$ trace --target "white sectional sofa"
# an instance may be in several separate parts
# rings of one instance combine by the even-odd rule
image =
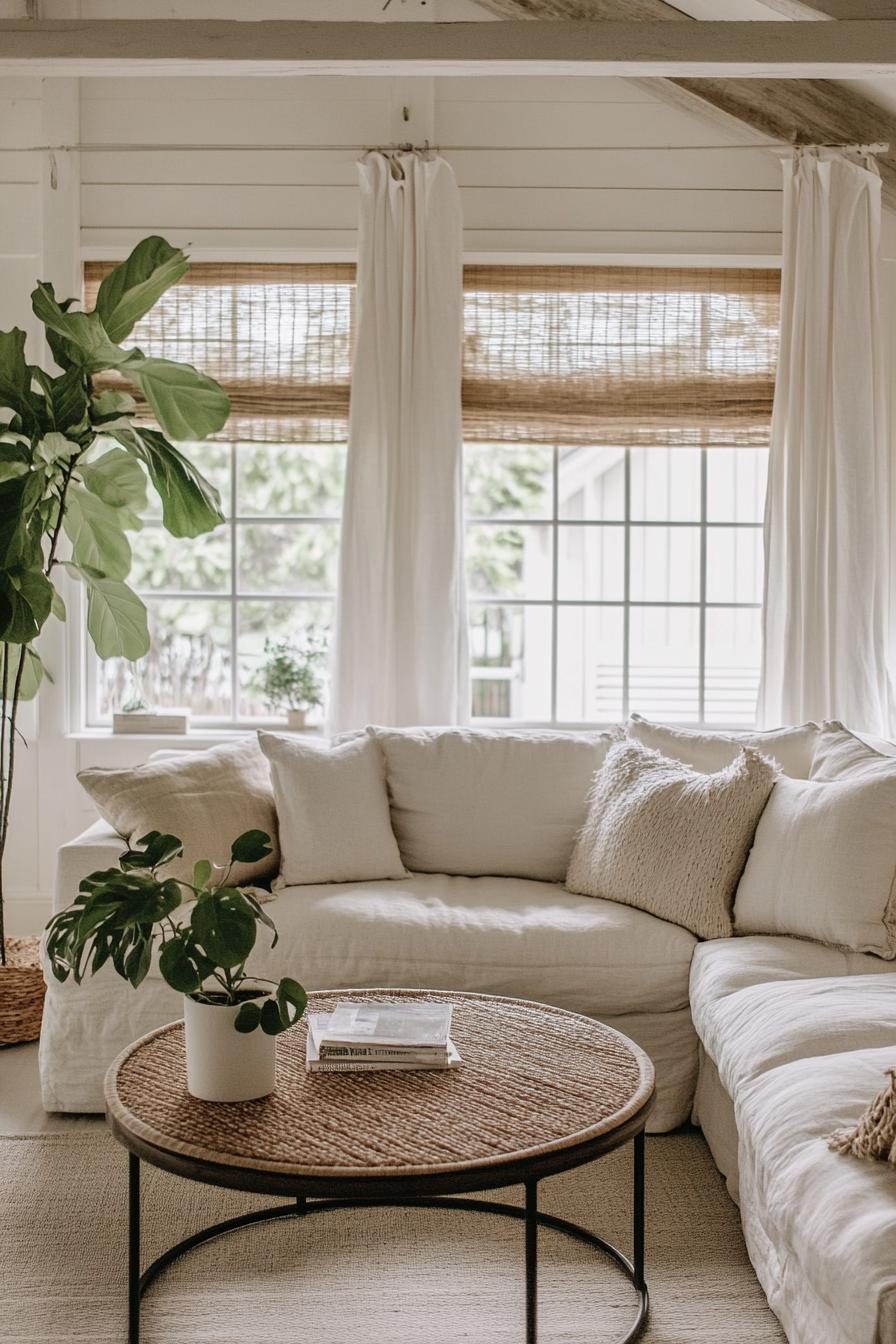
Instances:
[[[788,936],[742,936],[703,942],[681,927],[629,906],[568,892],[559,881],[482,871],[496,864],[495,855],[533,847],[533,823],[520,813],[531,802],[543,810],[547,848],[569,845],[585,814],[584,790],[557,776],[549,735],[542,735],[544,769],[529,755],[532,780],[519,779],[519,764],[491,742],[501,734],[470,734],[470,786],[466,793],[440,775],[463,769],[463,734],[443,743],[432,729],[434,786],[425,778],[426,753],[386,760],[393,823],[403,858],[438,853],[453,872],[413,872],[404,879],[279,887],[269,908],[281,935],[277,948],[252,954],[259,974],[296,974],[308,988],[399,986],[469,990],[543,1000],[601,1019],[630,1035],[653,1056],[659,1095],[650,1128],[668,1131],[694,1116],[741,1210],[748,1249],[765,1292],[793,1344],[896,1344],[896,1167],[835,1155],[824,1142],[833,1129],[853,1124],[883,1083],[883,1069],[896,1065],[896,962]],[[102,1109],[102,1075],[125,1043],[181,1014],[180,999],[153,970],[136,993],[107,967],[82,987],[49,979],[40,1057],[44,1103],[48,1110],[93,1111]],[[60,852],[56,908],[68,905],[87,872],[114,864],[123,842],[100,821]],[[803,778],[811,769],[814,725],[768,738],[765,745],[787,773]],[[591,734],[592,758],[581,757],[575,769],[599,767],[608,740]],[[692,765],[715,769],[698,742]]]

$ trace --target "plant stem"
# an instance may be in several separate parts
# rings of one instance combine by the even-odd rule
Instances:
[[[7,726],[7,758],[6,783],[0,820],[0,948],[2,948],[2,965],[6,965],[5,950],[5,935],[3,921],[3,894],[2,869],[8,831],[16,746],[16,724],[21,686],[25,665],[25,646],[19,646],[18,666],[16,670],[10,707],[4,715],[4,722]],[[6,668],[3,682],[6,684]]]
[[[2,723],[0,727],[0,778],[2,782],[0,789],[0,965],[6,966],[3,877],[3,862],[8,834],[15,761],[16,727],[22,682],[26,663],[26,645],[19,645],[18,662],[15,672],[11,694],[9,688],[9,645],[4,643],[2,671]],[[67,491],[82,450],[71,458],[64,472],[59,498],[58,512],[44,569],[45,577],[50,578],[62,529]]]
[[[2,648],[2,663],[0,663],[0,680],[2,680],[2,703],[0,703],[0,817],[5,807],[5,799],[7,788],[6,762],[8,681],[9,663],[9,645],[4,641]],[[0,966],[6,966],[5,930],[3,912],[3,897],[2,864],[0,862]]]

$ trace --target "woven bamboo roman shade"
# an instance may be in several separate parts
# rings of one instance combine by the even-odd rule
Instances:
[[[491,265],[465,267],[463,395],[464,433],[466,441],[558,444],[764,446],[768,440],[778,343],[779,273],[773,270]],[[351,264],[234,264],[193,263],[185,276],[136,327],[131,340],[152,354],[189,362],[218,379],[232,400],[233,413],[220,438],[273,442],[345,442],[350,388],[355,269]],[[112,262],[85,266],[85,305],[92,308],[99,284]]]
[[[342,442],[346,441],[350,383],[355,267],[350,264],[307,264],[193,263],[186,274],[137,325],[128,341],[155,355],[194,365],[220,382],[232,401],[232,415],[218,439],[266,442]],[[99,285],[114,263],[101,262],[85,265],[85,306],[92,309]]]
[[[467,441],[630,446],[643,445],[762,446],[768,442],[778,343],[779,273],[773,270],[539,266],[470,266],[465,269],[464,431]]]

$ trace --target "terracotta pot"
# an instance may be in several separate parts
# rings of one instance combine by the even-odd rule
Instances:
[[[263,1032],[260,1027],[248,1033],[237,1032],[234,1025],[240,1005],[202,1003],[189,996],[184,997],[184,1011],[188,1092],[198,1099],[211,1102],[240,1102],[264,1097],[275,1091],[276,1038]],[[271,995],[260,992],[254,1001],[260,1003]]]
[[[45,987],[39,952],[40,942],[37,937],[27,938],[6,938],[5,943],[7,965],[0,965],[0,1045],[17,1044],[37,1040],[40,1034]]]

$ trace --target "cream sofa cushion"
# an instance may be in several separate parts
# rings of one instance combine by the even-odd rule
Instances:
[[[763,814],[735,900],[735,926],[739,933],[789,934],[887,958],[896,957],[896,902],[893,895],[896,876],[896,770],[878,771],[871,776],[824,782],[779,778]]]
[[[710,775],[653,751],[634,741],[621,741],[612,747],[594,781],[588,816],[571,858],[566,884],[569,890],[633,905],[686,928],[701,938],[724,938],[731,934],[731,905],[757,823],[775,779],[776,767],[761,754],[745,749],[723,769]]]
[[[764,1072],[742,1086],[735,1101],[740,1143],[741,1216],[750,1257],[770,1304],[782,1322],[790,1344],[891,1344],[896,1338],[896,1174],[890,1164],[841,1156],[827,1149],[827,1136],[834,1130],[854,1125],[870,1100],[886,1082],[884,1071],[893,1065],[893,1045],[884,1048],[851,1050],[822,1057],[812,1056]]]
[[[840,723],[834,721],[824,723],[818,737],[810,777],[814,780],[830,782],[845,778],[872,778],[881,770],[896,774],[896,747],[874,738],[875,745],[850,731]],[[891,751],[882,750],[890,745]]]
[[[896,968],[896,963],[884,962],[878,957],[834,948],[802,939],[783,936],[751,935],[728,940],[701,943],[695,949],[690,972],[689,997],[695,1025],[699,1035],[708,1039],[711,1030],[710,1019],[721,1000],[749,986],[816,978],[876,975]]]
[[[393,827],[405,866],[412,871],[474,876],[490,874],[559,882],[564,879],[576,832],[585,818],[592,776],[603,760],[612,740],[610,733],[421,728],[403,729],[369,728],[384,753]]]
[[[749,747],[775,760],[785,774],[798,778],[808,778],[811,770],[819,725],[813,722],[795,727],[787,727],[766,731],[718,733],[673,727],[649,721],[634,713],[625,724],[628,735],[648,747],[704,772],[714,772],[722,769],[733,761],[742,747]]]
[[[255,973],[274,979],[295,974],[308,989],[397,986],[479,992],[535,999],[593,1016],[628,1034],[650,1054],[657,1071],[657,1102],[648,1123],[652,1132],[673,1128],[688,1118],[697,1068],[697,1043],[687,1006],[688,967],[696,940],[687,932],[632,908],[570,894],[559,885],[496,877],[473,878],[415,874],[403,880],[311,885],[281,889],[267,908],[281,935],[275,948],[261,938],[252,954]],[[110,1063],[128,1043],[181,1013],[180,997],[161,980],[155,963],[137,994],[107,966],[81,986],[49,980],[41,1050],[41,1078],[48,1110],[102,1111],[103,1079]]]
[[[722,1082],[731,1097],[736,1097],[740,1087],[756,1075],[800,1058],[817,1057],[853,1050],[893,1045],[893,1062],[896,1066],[896,973],[893,969],[874,975],[812,978],[749,986],[716,1002],[712,1011],[702,1016],[700,1037],[704,1047],[716,1066]],[[878,967],[892,965],[878,961]]]
[[[379,879],[402,879],[406,875],[391,826],[382,755],[374,741],[365,735],[331,748],[298,737],[259,732],[259,745],[270,763],[280,828],[281,870],[277,886]]]
[[[270,834],[274,852],[260,863],[234,865],[230,880],[240,883],[263,880],[276,873],[278,867],[277,822],[269,768],[254,736],[198,752],[182,752],[155,759],[136,767],[83,769],[77,776],[103,818],[132,845],[152,829],[178,836],[184,843],[184,856],[163,868],[163,873],[189,881],[195,861],[206,858],[221,865],[229,860],[231,842],[244,832],[254,828]]]

